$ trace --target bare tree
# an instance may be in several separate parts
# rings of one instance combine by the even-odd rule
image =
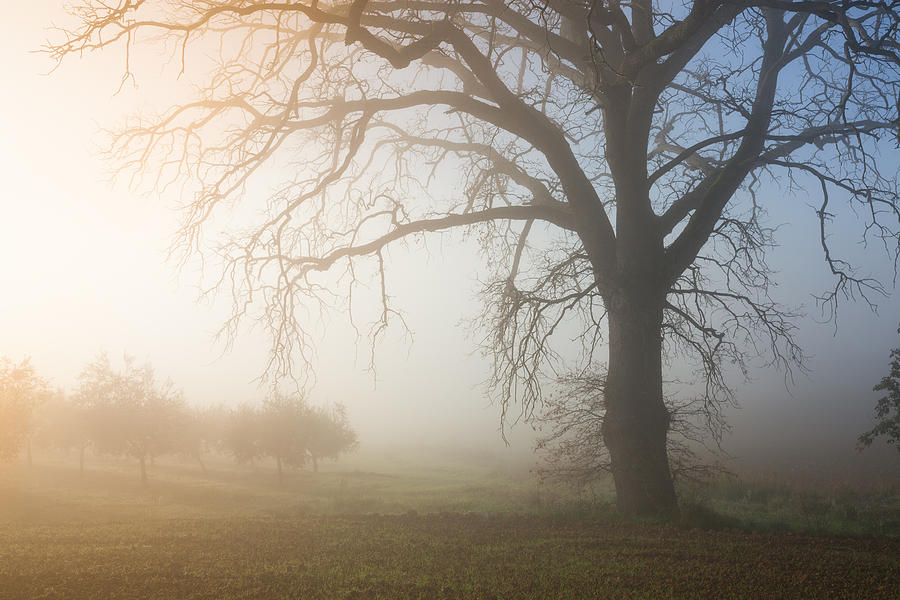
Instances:
[[[763,211],[773,197],[771,183],[781,183],[778,201],[790,201],[802,186],[821,196],[817,217],[823,254],[836,282],[820,299],[830,309],[843,297],[871,298],[882,286],[851,268],[828,235],[839,206],[853,208],[864,239],[877,241],[897,259],[898,187],[895,172],[881,167],[877,151],[898,132],[899,12],[897,1],[776,0],[572,1],[545,0],[288,2],[240,0],[86,0],[72,10],[81,22],[47,47],[56,59],[119,45],[130,57],[142,41],[166,48],[188,73],[211,51],[217,58],[196,99],[174,107],[155,119],[133,119],[110,148],[125,173],[155,189],[186,176],[196,183],[175,245],[188,252],[212,248],[224,262],[218,287],[232,293],[235,312],[224,331],[233,333],[243,318],[255,315],[271,330],[271,376],[306,376],[311,346],[308,321],[318,309],[345,307],[373,279],[381,307],[368,324],[371,339],[402,316],[390,298],[386,247],[452,228],[467,228],[482,244],[496,277],[486,286],[485,345],[494,358],[493,394],[504,408],[517,401],[530,414],[549,378],[561,370],[579,372],[594,362],[602,341],[609,345],[602,429],[621,510],[632,515],[677,511],[666,442],[672,420],[663,398],[663,356],[692,356],[708,386],[702,399],[715,429],[719,403],[730,398],[721,365],[744,364],[748,349],[787,369],[802,360],[789,314],[771,298],[766,249],[774,242]],[[561,327],[577,326],[584,349],[577,360],[555,342]],[[228,206],[256,220],[219,238]],[[275,173],[284,180],[264,202],[255,191]]]
[[[578,487],[588,487],[606,478],[611,471],[610,455],[604,445],[596,442],[601,439],[605,414],[605,395],[606,373],[602,371],[588,370],[581,373],[564,375],[557,380],[554,393],[545,396],[542,409],[533,416],[532,421],[539,434],[534,449],[542,455],[544,461],[536,469],[541,479],[561,482]],[[667,448],[672,477],[695,482],[708,481],[711,477],[727,472],[718,462],[711,459],[721,454],[721,439],[709,435],[721,433],[722,429],[719,425],[710,433],[708,425],[710,415],[702,397],[680,396],[669,394],[663,398],[670,417]]]

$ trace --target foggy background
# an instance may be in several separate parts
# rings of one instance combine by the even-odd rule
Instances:
[[[68,62],[50,77],[51,60],[35,52],[49,34],[47,25],[66,22],[59,2],[41,0],[11,4],[0,28],[0,54],[7,81],[0,103],[0,355],[17,360],[30,355],[39,375],[49,378],[52,386],[72,391],[82,367],[104,349],[115,362],[124,351],[153,364],[159,377],[172,379],[192,405],[233,405],[262,398],[267,391],[254,381],[265,368],[267,345],[261,333],[246,329],[228,353],[212,336],[230,313],[230,298],[197,304],[199,276],[192,265],[179,274],[164,258],[178,220],[174,192],[159,197],[135,197],[122,181],[113,186],[107,180],[111,166],[99,157],[100,127],[114,127],[131,112],[165,108],[179,90],[154,86],[153,71],[138,69],[137,89],[130,82],[116,95],[124,65],[122,53],[112,52]],[[507,448],[499,433],[500,407],[489,404],[480,385],[489,373],[489,363],[474,351],[480,335],[460,323],[479,312],[478,277],[484,272],[475,241],[453,234],[430,237],[427,248],[394,246],[389,255],[389,283],[413,333],[412,340],[394,328],[377,347],[377,378],[367,371],[369,349],[338,314],[322,325],[312,402],[344,402],[363,449],[388,445],[485,449],[497,455],[531,458],[533,434],[526,424],[512,427]],[[900,480],[900,453],[882,444],[856,455],[856,436],[871,427],[876,394],[870,390],[888,371],[889,348],[899,346],[900,297],[881,298],[877,315],[862,302],[843,302],[835,325],[823,322],[810,293],[822,293],[831,283],[819,243],[814,210],[808,198],[771,188],[768,224],[783,224],[776,237],[782,246],[769,256],[780,284],[773,297],[786,306],[803,306],[808,316],[800,320],[798,340],[809,355],[809,376],[799,373],[787,384],[783,373],[751,367],[752,382],[732,378],[741,408],[727,411],[733,432],[725,441],[731,468],[793,476]],[[862,270],[883,279],[890,289],[893,267],[880,248],[858,246],[856,230],[835,241]],[[161,59],[143,57],[150,66]]]

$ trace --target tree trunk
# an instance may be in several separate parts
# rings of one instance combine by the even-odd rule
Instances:
[[[283,476],[282,461],[280,457],[276,457],[277,470],[278,474],[278,482],[279,486],[283,486]]]
[[[146,457],[143,455],[141,455],[139,461],[140,459],[140,463],[141,481],[142,485],[147,485],[146,462]]]
[[[667,436],[670,418],[662,396],[661,328],[663,300],[653,293],[638,291],[607,300],[609,335],[609,362],[605,393],[606,411],[602,429],[604,442],[609,452],[620,513],[630,516],[657,516],[670,517],[677,514],[677,503],[667,455]]]

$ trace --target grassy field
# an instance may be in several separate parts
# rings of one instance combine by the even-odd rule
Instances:
[[[30,468],[21,463],[0,465],[0,599],[49,598],[641,598],[896,598],[900,589],[900,502],[893,487],[864,492],[838,487],[820,492],[767,482],[724,481],[703,490],[691,490],[684,524],[623,522],[605,502],[609,491],[602,486],[587,495],[538,485],[526,471],[482,460],[382,455],[378,459],[355,457],[317,473],[294,473],[280,489],[270,467],[240,468],[213,461],[204,474],[196,465],[169,463],[154,466],[149,486],[141,487],[133,464],[94,461],[82,477],[69,461],[41,459]]]

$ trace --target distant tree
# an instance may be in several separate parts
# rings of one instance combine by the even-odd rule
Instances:
[[[77,395],[80,402],[88,408],[91,436],[94,446],[101,452],[131,457],[139,460],[141,483],[147,484],[147,464],[157,456],[177,451],[186,421],[185,405],[181,393],[175,389],[171,381],[157,383],[152,367],[148,364],[138,368],[131,357],[125,356],[124,370],[114,371],[106,354],[101,354],[79,374],[80,385]]]
[[[308,453],[310,435],[309,408],[302,396],[283,394],[277,391],[265,399],[259,413],[258,446],[261,454],[275,459],[277,468],[279,485],[283,485],[283,468],[301,468],[305,463]]]
[[[91,443],[91,433],[88,409],[74,398],[68,398],[61,389],[50,396],[49,400],[41,407],[36,435],[37,441],[43,446],[67,451],[76,450],[79,456],[79,472],[84,473],[85,454]]]
[[[350,426],[344,405],[337,404],[329,407],[311,407],[307,413],[307,450],[312,463],[314,472],[318,472],[318,460],[323,459],[337,459],[341,454],[355,450],[358,446],[357,435]]]
[[[245,463],[252,462],[261,456],[261,451],[259,445],[259,433],[260,425],[259,410],[252,406],[244,404],[229,413],[228,420],[221,442],[223,449],[228,453],[239,463]]]
[[[231,412],[228,425],[223,436],[223,447],[239,462],[250,462],[264,456],[274,459],[277,467],[279,484],[283,484],[283,472],[285,468],[302,468],[309,458],[316,473],[320,459],[335,459],[343,453],[351,451],[357,447],[356,435],[349,424],[343,405],[312,407],[302,397],[275,392],[263,401],[260,407],[244,405]]]
[[[31,439],[36,423],[36,409],[45,401],[49,394],[47,382],[37,375],[28,357],[17,364],[4,356],[0,361],[0,459],[15,457],[20,451],[22,447],[26,447],[29,465],[31,461]]]
[[[72,9],[77,24],[47,48],[57,60],[115,46],[130,58],[143,41],[173,55],[178,77],[198,76],[197,95],[152,118],[132,118],[109,146],[126,178],[142,180],[153,190],[185,177],[195,185],[175,244],[189,253],[212,247],[223,265],[218,284],[234,298],[234,313],[225,330],[233,334],[245,316],[256,317],[271,334],[270,372],[276,377],[306,373],[314,308],[345,308],[369,282],[376,291],[369,329],[373,343],[390,323],[404,323],[390,291],[389,248],[404,241],[417,244],[431,233],[457,229],[479,240],[492,274],[485,288],[485,349],[494,360],[493,394],[503,409],[518,401],[529,414],[556,373],[583,370],[608,349],[601,431],[589,444],[605,444],[621,511],[639,515],[675,514],[678,508],[668,454],[672,412],[662,388],[667,357],[692,360],[706,385],[699,405],[711,409],[706,424],[721,428],[716,405],[733,400],[725,370],[760,353],[781,369],[803,363],[791,311],[772,299],[773,275],[765,256],[776,238],[765,217],[767,205],[802,204],[797,189],[812,190],[818,205],[807,213],[817,226],[824,264],[835,280],[820,300],[833,310],[839,299],[879,294],[883,287],[845,261],[833,222],[839,214],[895,256],[900,246],[897,168],[879,152],[893,143],[900,120],[900,7],[896,0],[609,0],[412,1],[84,0]],[[247,218],[238,225],[227,212],[237,205]],[[127,81],[134,62],[125,59]]]
[[[859,437],[859,450],[871,445],[878,438],[885,437],[887,444],[893,444],[900,453],[900,345],[891,351],[890,372],[872,390],[886,394],[877,401],[875,409],[876,423],[875,427]],[[900,326],[897,333],[900,334]]]
[[[185,422],[181,430],[182,435],[178,443],[178,453],[197,461],[203,472],[207,471],[203,458],[215,448],[222,446],[229,429],[229,414],[221,407],[208,407],[186,410],[185,415]]]

